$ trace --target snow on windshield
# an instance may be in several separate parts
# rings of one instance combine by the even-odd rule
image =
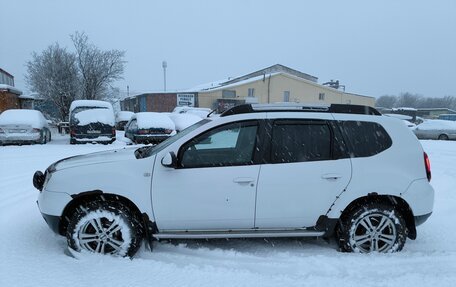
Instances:
[[[43,127],[47,126],[47,122],[41,112],[36,110],[22,110],[16,109],[14,110],[7,110],[3,112],[0,116],[0,125],[27,125],[33,128],[37,128],[41,129]]]
[[[114,115],[112,110],[104,108],[105,109],[100,109],[94,108],[96,109],[90,109],[81,111],[75,114],[74,116],[78,121],[77,125],[82,126],[94,123],[100,123],[113,126],[115,125]]]

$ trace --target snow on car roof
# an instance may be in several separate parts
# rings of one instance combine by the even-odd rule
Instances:
[[[175,107],[172,113],[176,113],[183,114],[183,113],[192,114],[197,116],[201,118],[206,118],[208,114],[212,111],[210,108],[203,108],[191,107],[187,107],[183,106],[185,107]]]
[[[114,115],[112,110],[104,108],[96,109],[90,109],[79,112],[74,115],[77,120],[79,121],[77,125],[82,126],[87,125],[93,123],[100,123],[109,125],[114,126],[115,124]]]
[[[167,114],[155,112],[140,112],[132,116],[132,119],[136,118],[137,120],[137,124],[139,129],[160,128],[175,130],[175,125],[174,123]]]
[[[412,120],[413,118],[412,116],[400,114],[384,114],[382,115],[387,116],[400,119],[405,120]]]
[[[79,107],[94,107],[107,108],[111,110],[113,109],[111,103],[105,101],[93,100],[76,100],[72,102],[70,106],[70,112],[76,108]]]
[[[201,121],[200,117],[196,115],[187,113],[179,114],[181,113],[169,113],[168,115],[175,124],[176,128],[176,130],[181,131],[186,128],[196,123],[197,122]]]
[[[40,111],[35,110],[15,109],[11,109],[3,112],[0,116],[0,125],[29,125],[35,128],[42,128],[47,126],[46,120]]]
[[[117,122],[122,121],[129,121],[130,119],[134,114],[133,112],[129,111],[119,111],[116,115],[116,120]]]

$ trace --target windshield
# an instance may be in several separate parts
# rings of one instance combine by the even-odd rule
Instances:
[[[204,119],[188,127],[177,134],[175,135],[170,137],[164,141],[157,145],[153,146],[147,146],[139,148],[135,151],[135,154],[136,158],[143,158],[151,156],[153,154],[157,153],[162,150],[189,133],[201,126],[211,121],[212,120],[206,119]]]
[[[75,117],[76,114],[82,111],[94,109],[107,109],[106,107],[90,106],[80,106],[75,108],[71,111],[70,120],[70,121],[74,122],[73,121],[77,122],[78,121]]]

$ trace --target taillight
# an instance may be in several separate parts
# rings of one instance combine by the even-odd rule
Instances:
[[[138,134],[149,134],[149,130],[147,129],[140,129],[139,131],[138,129]]]
[[[112,128],[112,136],[115,136],[116,134],[116,129],[114,128]]]
[[[168,134],[172,133],[172,130],[171,129],[167,129],[166,128],[165,133]]]
[[[424,152],[424,158],[426,173],[428,181],[431,181],[431,167],[429,158],[426,152]]]
[[[76,133],[74,129],[71,129],[70,131],[70,135],[73,137],[77,136],[76,135]]]
[[[32,132],[39,133],[41,132],[41,130],[37,128],[33,128]]]

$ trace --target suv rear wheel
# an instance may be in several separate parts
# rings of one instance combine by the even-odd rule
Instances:
[[[120,256],[133,256],[139,248],[143,237],[142,227],[140,218],[123,205],[119,203],[101,200],[97,200],[91,202],[85,203],[77,208],[68,226],[66,236],[69,247],[79,252],[83,250],[95,253],[108,254]]]
[[[340,246],[344,251],[365,253],[376,252],[383,252],[383,253],[400,251],[404,246],[406,239],[406,225],[402,215],[391,207],[383,204],[375,203],[370,203],[357,208],[348,214],[341,222],[337,233]]]

